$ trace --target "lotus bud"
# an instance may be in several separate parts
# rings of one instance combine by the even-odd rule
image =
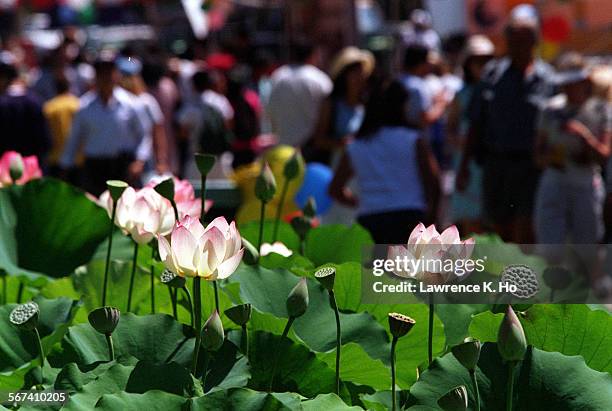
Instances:
[[[38,324],[39,312],[40,314],[39,307],[35,302],[27,302],[19,305],[12,310],[9,316],[9,322],[18,328],[25,330],[34,330]]]
[[[508,304],[505,315],[499,329],[497,341],[498,349],[502,358],[506,361],[521,361],[524,357],[527,347],[527,341],[521,324],[511,305]]]
[[[215,156],[210,154],[196,153],[195,156],[195,161],[198,169],[201,175],[206,176],[210,172],[214,165],[216,161]]]
[[[406,335],[412,328],[416,324],[415,320],[405,315],[398,313],[389,313],[388,317],[390,332],[394,338],[400,338]]]
[[[252,308],[251,304],[243,304],[234,306],[226,310],[225,311],[225,315],[236,324],[240,326],[244,325],[249,321],[251,316]]]
[[[544,282],[553,290],[562,290],[566,288],[571,284],[572,280],[572,275],[569,270],[559,266],[553,266],[545,269],[543,273]]]
[[[292,219],[290,223],[292,227],[301,239],[304,239],[311,227],[310,219],[303,216],[297,216]]]
[[[24,164],[23,159],[21,155],[16,155],[11,158],[9,165],[9,173],[11,178],[14,183],[21,178],[23,174],[24,170]]]
[[[301,164],[303,164],[303,159],[300,150],[296,150],[295,152],[289,159],[285,164],[283,174],[287,181],[290,181],[296,178],[299,174]]]
[[[244,250],[243,258],[243,262],[248,265],[257,265],[259,258],[259,253],[255,246],[243,237],[242,238],[242,242]]]
[[[173,272],[167,269],[165,269],[160,276],[160,280],[162,283],[174,288],[181,289],[185,286],[187,280],[183,277],[179,276]]]
[[[315,273],[315,277],[328,291],[332,291],[334,287],[336,273],[336,269],[333,267],[324,267],[319,269]]]
[[[89,313],[88,318],[89,322],[94,329],[100,333],[105,335],[109,335],[113,333],[119,322],[120,318],[120,310],[114,307],[107,306],[105,307],[97,308]]]
[[[211,351],[216,351],[223,345],[224,339],[224,331],[223,326],[221,320],[217,311],[215,310],[208,319],[204,325],[202,332],[202,345],[206,350]]]
[[[261,201],[266,203],[270,201],[274,196],[276,192],[276,183],[275,178],[268,164],[264,163],[262,167],[260,175],[257,177],[255,187],[255,194],[257,198]]]
[[[162,181],[153,188],[158,193],[163,197],[167,199],[172,203],[174,200],[175,190],[173,178],[169,178]]]
[[[481,343],[478,339],[474,339],[470,337],[467,337],[462,344],[454,346],[451,350],[456,359],[469,371],[472,372],[474,371],[477,365],[479,359],[481,348]]]
[[[126,182],[119,180],[108,180],[106,183],[111,197],[115,205],[125,190],[129,186]]]
[[[303,315],[306,311],[308,307],[309,303],[309,295],[308,291],[306,278],[301,278],[296,285],[289,294],[286,302],[286,306],[289,317],[297,318]]]
[[[454,388],[438,400],[439,407],[446,411],[466,411],[468,406],[468,397],[467,390],[465,386],[462,385]]]
[[[309,196],[307,201],[303,209],[303,215],[308,218],[313,218],[316,216],[317,208],[315,199],[311,196]]]

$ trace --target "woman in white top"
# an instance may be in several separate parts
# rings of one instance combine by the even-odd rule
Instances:
[[[383,93],[375,93],[368,103],[363,124],[354,141],[349,143],[337,169],[329,189],[330,195],[338,201],[346,205],[357,207],[359,223],[369,230],[377,244],[397,244],[406,243],[410,232],[415,225],[422,221],[432,222],[436,213],[440,190],[438,174],[438,167],[427,142],[418,131],[410,127],[405,117],[408,95],[401,83],[394,81],[384,88]],[[347,183],[353,175],[356,179],[360,194],[359,198],[347,187]]]

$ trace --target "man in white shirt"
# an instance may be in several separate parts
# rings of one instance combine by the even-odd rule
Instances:
[[[309,44],[296,42],[291,48],[293,55],[293,62],[277,69],[272,75],[270,96],[266,110],[271,122],[272,130],[277,136],[280,143],[295,146],[302,146],[311,135],[316,124],[320,103],[331,93],[333,85],[329,77],[314,65],[317,55],[313,46]]]

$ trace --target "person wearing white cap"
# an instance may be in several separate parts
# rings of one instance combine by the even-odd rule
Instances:
[[[430,13],[421,9],[414,9],[410,15],[410,19],[407,24],[403,24],[400,30],[400,34],[403,45],[407,47],[410,46],[417,45],[425,47],[430,50],[434,50],[439,51],[441,48],[441,41],[437,32],[432,29],[432,17]]]
[[[555,83],[561,88],[562,94],[552,100],[540,116],[538,123],[538,136],[536,146],[536,159],[543,170],[536,197],[535,216],[536,239],[538,243],[549,244],[564,244],[568,239],[575,244],[597,244],[603,233],[602,208],[604,189],[602,181],[600,164],[605,163],[610,154],[610,141],[612,137],[612,113],[609,105],[602,104],[595,110],[589,107],[592,86],[589,77],[589,73],[581,56],[576,53],[567,53],[559,60],[559,72],[554,78]]]
[[[456,184],[460,192],[468,186],[470,175],[470,161],[474,158],[483,165],[483,208],[485,221],[505,240],[524,244],[533,242],[533,232],[532,213],[539,172],[534,161],[534,145],[536,133],[536,121],[538,113],[552,93],[553,88],[549,81],[552,73],[548,65],[535,57],[539,34],[539,21],[534,6],[521,4],[511,11],[505,33],[506,47],[506,56],[492,61],[484,70],[483,78],[474,94],[469,107],[470,129],[457,176]]]

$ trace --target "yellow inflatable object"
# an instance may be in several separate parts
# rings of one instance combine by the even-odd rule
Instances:
[[[285,163],[295,154],[295,147],[284,145],[278,145],[264,152],[260,160],[247,165],[239,167],[232,176],[232,180],[237,184],[242,196],[242,203],[237,212],[236,217],[236,222],[240,224],[259,219],[261,203],[255,196],[254,189],[256,179],[260,173],[262,160],[268,163],[276,180],[277,190],[275,196],[266,206],[265,214],[267,218],[271,219],[275,218],[279,204],[282,188],[286,182],[283,173]],[[302,162],[299,169],[299,173],[297,177],[289,183],[282,213],[283,216],[296,211],[298,207],[295,202],[294,199],[303,182],[305,167],[304,163]]]

